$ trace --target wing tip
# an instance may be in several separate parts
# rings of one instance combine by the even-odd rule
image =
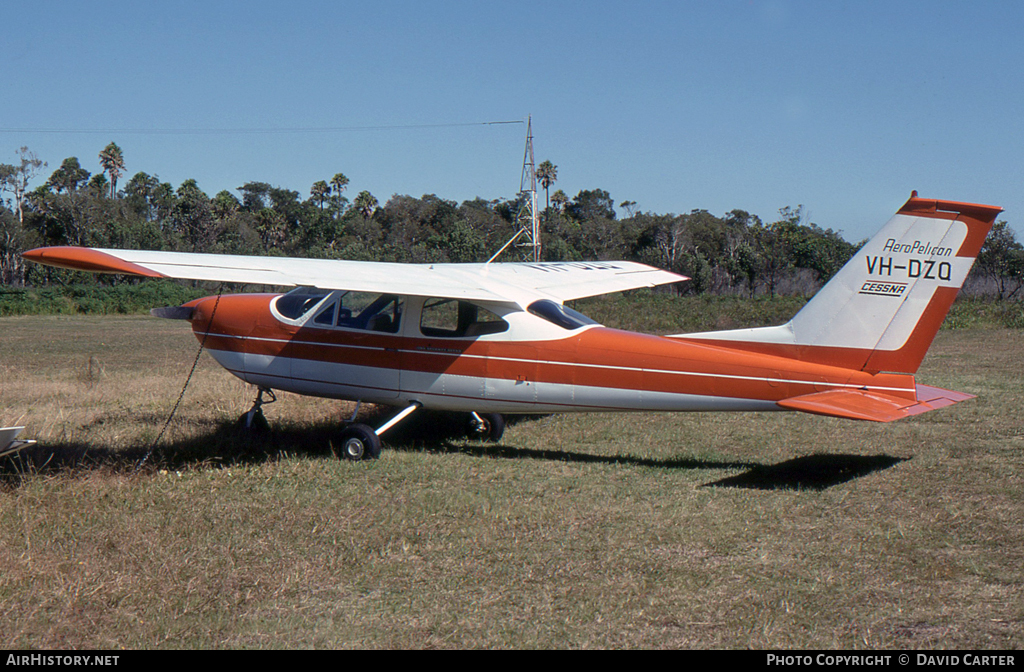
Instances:
[[[108,253],[91,248],[64,246],[37,248],[22,253],[22,257],[35,263],[61,268],[98,273],[121,273],[153,278],[165,278],[165,275],[131,262],[125,261]]]

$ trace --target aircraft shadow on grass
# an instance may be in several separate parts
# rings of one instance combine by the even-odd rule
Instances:
[[[75,441],[62,441],[32,446],[15,455],[0,459],[0,483],[15,487],[27,473],[80,473],[102,468],[123,472],[134,471],[142,461],[145,468],[174,470],[226,464],[264,463],[283,454],[317,456],[328,455],[337,448],[344,422],[330,420],[299,427],[284,426],[243,435],[236,421],[213,422],[207,431],[189,439],[162,440],[154,447],[148,444],[118,448]],[[725,461],[696,458],[657,459],[618,455],[598,455],[558,449],[521,448],[510,445],[465,440],[465,419],[462,414],[425,413],[388,434],[385,450],[408,452],[436,452],[459,453],[477,457],[542,460],[587,464],[611,464],[664,469],[712,470],[719,469],[747,471],[705,485],[769,490],[778,489],[823,489],[891,467],[905,459],[883,455],[869,456],[816,454],[773,465],[764,465],[754,461]],[[508,416],[508,425],[534,421],[543,416]],[[157,427],[162,427],[162,420],[154,417],[144,419]],[[378,420],[376,411],[362,419],[371,423]]]
[[[891,467],[909,458],[898,458],[884,455],[866,456],[844,454],[840,455],[819,454],[795,458],[775,465],[767,465],[750,462],[720,461],[696,458],[654,459],[612,455],[605,456],[556,450],[523,449],[505,445],[481,444],[451,445],[450,450],[485,457],[496,457],[512,459],[536,459],[567,462],[616,464],[667,469],[711,470],[716,469],[747,469],[744,473],[708,483],[704,487],[716,486],[765,490],[823,490]]]
[[[891,467],[909,458],[899,458],[886,455],[876,455],[866,456],[846,454],[819,454],[796,458],[772,465],[756,465],[744,473],[706,484],[705,487],[717,486],[767,490],[788,489],[798,490],[803,489],[823,490]]]

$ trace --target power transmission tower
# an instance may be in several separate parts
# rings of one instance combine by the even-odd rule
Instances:
[[[528,120],[527,135],[520,189],[520,196],[525,199],[517,219],[521,229],[527,232],[529,237],[526,241],[519,244],[527,256],[532,257],[532,261],[537,262],[541,261],[541,244],[539,224],[537,209],[537,194],[532,129],[532,115]]]
[[[495,259],[507,248],[514,243],[520,251],[524,261],[540,262],[541,258],[541,243],[539,221],[537,210],[537,194],[532,129],[532,115],[528,117],[527,134],[519,196],[522,203],[516,215],[517,232],[505,245],[488,260],[488,264]]]

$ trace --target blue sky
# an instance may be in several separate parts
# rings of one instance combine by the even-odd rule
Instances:
[[[722,0],[713,2],[445,2],[386,0],[371,2],[17,2],[2,0],[5,104],[0,112],[0,162],[15,162],[17,148],[25,144],[50,164],[40,182],[69,155],[98,173],[97,153],[111,140],[123,147],[127,176],[143,170],[174,185],[193,177],[209,195],[257,180],[299,191],[306,198],[312,183],[343,171],[351,180],[348,196],[368,189],[383,203],[393,194],[434,194],[451,200],[512,198],[519,186],[526,126],[480,122],[533,119],[536,161],[550,160],[558,166],[558,187],[571,197],[582,189],[606,189],[616,201],[634,200],[643,211],[684,213],[699,208],[720,215],[739,207],[771,222],[782,207],[803,204],[810,220],[856,241],[871,234],[917,189],[922,196],[1000,205],[1014,229],[1023,231],[1022,163],[1024,149],[1024,2]],[[224,130],[204,133],[130,133],[157,129]]]

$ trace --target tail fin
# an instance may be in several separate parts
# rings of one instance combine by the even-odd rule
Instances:
[[[894,217],[784,326],[684,335],[689,339],[708,339],[727,342],[732,347],[859,370],[915,373],[966,277],[1001,207],[918,198],[916,190]]]

